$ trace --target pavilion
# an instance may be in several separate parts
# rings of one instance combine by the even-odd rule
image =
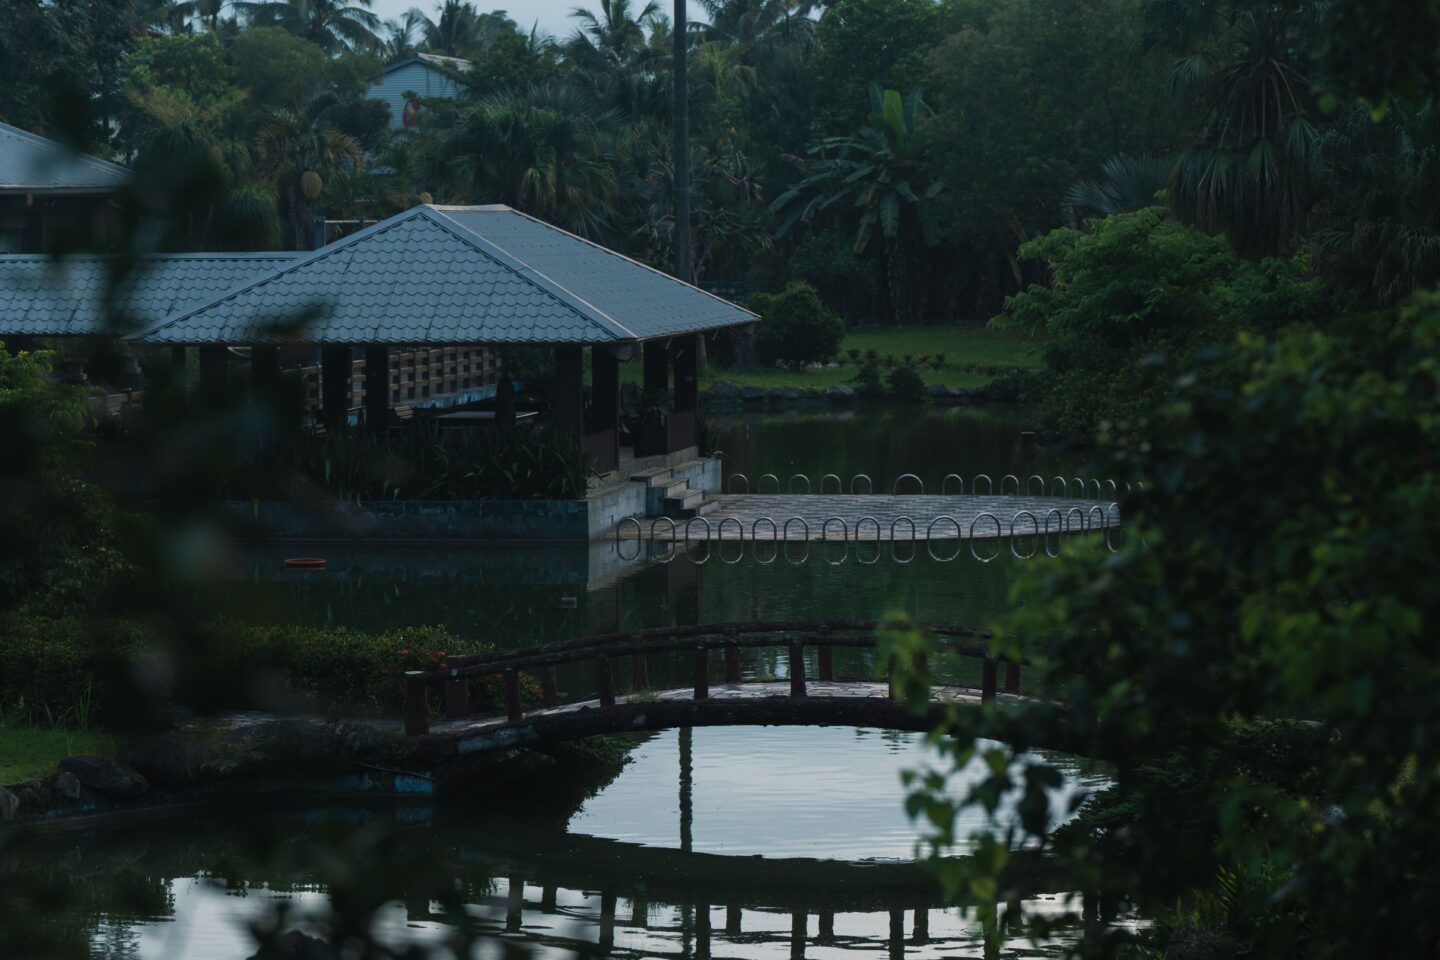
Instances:
[[[373,426],[389,424],[392,393],[391,350],[453,345],[542,346],[553,349],[555,381],[550,424],[573,435],[602,472],[619,467],[620,353],[642,350],[645,392],[671,398],[664,435],[645,454],[675,453],[696,446],[700,339],[705,333],[756,323],[757,315],[617,253],[504,206],[445,206],[420,205],[317,250],[267,267],[221,295],[175,313],[129,339],[137,343],[199,348],[201,384],[225,379],[230,347],[248,346],[257,381],[276,375],[280,347],[320,347],[322,407],[326,429],[343,429],[348,419],[354,353],[364,352],[365,422]],[[584,350],[590,349],[592,403],[587,421],[584,402]]]

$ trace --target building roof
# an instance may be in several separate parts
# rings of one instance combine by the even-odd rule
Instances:
[[[179,313],[136,337],[146,342],[167,343],[459,344],[487,343],[592,345],[622,343],[753,322],[756,315],[562,231],[503,207],[457,208],[422,205],[390,218],[253,279],[206,304]],[[303,320],[303,330],[290,336],[275,327],[280,320]]]
[[[179,310],[205,303],[246,279],[295,259],[295,253],[201,253],[161,255],[146,258],[125,278],[106,306],[112,258],[99,255],[69,256],[58,260],[42,255],[0,255],[0,336],[58,336],[114,333],[117,316],[130,329],[145,329]]]
[[[424,64],[438,66],[446,66],[461,70],[469,69],[472,62],[467,59],[430,53],[418,52],[409,56],[386,65],[383,72],[390,73],[417,62]]]
[[[126,168],[98,158],[78,153],[60,144],[0,121],[0,193],[109,193],[123,188],[130,180],[130,173]]]
[[[624,323],[639,339],[653,339],[750,323],[760,319],[748,310],[620,254],[506,206],[436,207],[437,212],[510,254],[543,275],[563,285],[576,296]]]

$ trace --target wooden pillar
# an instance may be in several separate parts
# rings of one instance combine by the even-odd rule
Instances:
[[[595,456],[597,469],[602,471],[615,469],[619,462],[619,358],[611,348],[593,347],[591,351],[592,365],[592,404],[587,449]]]
[[[667,419],[666,452],[674,452],[696,445],[698,441],[697,419],[698,415],[698,356],[699,338],[697,334],[673,338],[671,342],[671,354],[674,370],[673,408]]]
[[[508,358],[506,349],[496,347],[486,349],[495,351],[497,367],[495,405],[496,428],[503,431],[513,428],[515,420],[515,395],[513,379],[508,368]]]
[[[695,929],[696,933],[695,956],[696,960],[709,960],[711,953],[711,939],[710,906],[704,903],[695,905]]]
[[[997,683],[997,661],[989,657],[984,657],[982,665],[982,702],[990,702],[995,700]]]
[[[200,388],[203,395],[209,399],[224,399],[228,383],[228,349],[222,345],[204,345],[199,348]]]
[[[555,374],[552,399],[551,424],[557,431],[572,436],[578,445],[582,440],[583,427],[583,351],[581,347],[572,345],[562,345],[554,347],[554,366]]]
[[[889,928],[888,955],[891,960],[902,960],[904,953],[904,910],[890,910],[889,915]]]
[[[669,393],[669,360],[666,343],[658,339],[643,343],[643,386],[646,393],[658,398]]]
[[[347,346],[330,346],[322,349],[322,418],[327,431],[341,431],[347,426],[352,368],[352,349]]]
[[[171,359],[173,380],[176,390],[182,392],[187,391],[189,378],[187,348],[181,345],[173,345],[171,349]]]
[[[597,944],[601,956],[608,956],[614,947],[614,935],[617,899],[615,893],[602,893]]]
[[[742,912],[741,907],[737,904],[731,904],[726,906],[726,912],[725,933],[730,936],[739,936],[742,932]]]
[[[830,944],[834,939],[834,911],[826,910],[819,913],[818,920],[817,943],[822,944]]]
[[[671,349],[674,366],[674,393],[676,410],[694,410],[698,408],[698,379],[699,335],[693,334],[672,339]]]
[[[708,652],[704,646],[697,646],[694,651],[692,665],[693,687],[693,697],[696,701],[709,699],[708,663]]]
[[[367,430],[379,431],[388,427],[390,416],[390,394],[391,390],[389,349],[385,346],[368,346],[365,350],[365,419]]]
[[[789,647],[790,696],[797,697],[806,697],[806,687],[804,669],[803,648],[799,642],[792,642]]]
[[[280,380],[280,368],[279,347],[264,345],[251,346],[251,377],[252,387],[258,392],[270,392],[275,390]]]

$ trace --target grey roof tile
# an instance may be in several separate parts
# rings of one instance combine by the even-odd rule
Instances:
[[[0,192],[23,192],[46,193],[60,192],[93,193],[114,192],[129,183],[130,173],[126,168],[95,157],[77,153],[57,143],[0,121]]]
[[[64,257],[58,260],[39,255],[0,255],[0,336],[57,336],[97,334],[146,328],[177,312],[202,304],[231,289],[243,281],[295,259],[294,253],[239,254],[231,253],[154,255],[141,261],[110,295],[111,258],[94,255]]]
[[[756,314],[592,242],[504,206],[464,207],[440,206],[435,210],[472,233],[485,239],[601,311],[621,322],[641,340],[703,331],[758,321]]]

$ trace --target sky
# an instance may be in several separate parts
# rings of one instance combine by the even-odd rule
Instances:
[[[568,15],[576,6],[585,6],[598,11],[598,4],[592,0],[513,0],[498,2],[494,0],[475,0],[475,6],[483,12],[502,10],[524,30],[528,31],[532,25],[538,23],[540,30],[561,37],[566,36],[573,32],[575,25]],[[399,19],[410,7],[418,7],[432,18],[436,16],[435,8],[439,6],[438,0],[375,0],[372,9],[382,20]],[[660,4],[668,16],[673,9],[673,0],[660,0]],[[699,9],[693,1],[689,6],[691,18],[698,18]],[[635,0],[632,6],[638,8],[643,6],[643,0]]]

